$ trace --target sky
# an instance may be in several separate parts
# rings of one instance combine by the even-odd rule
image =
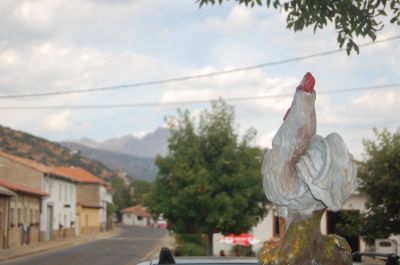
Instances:
[[[336,33],[332,25],[315,33],[311,29],[296,33],[286,28],[285,14],[273,9],[241,7],[232,1],[222,5],[198,7],[194,0],[112,0],[39,0],[33,1],[1,0],[0,5],[0,97],[9,95],[78,90],[153,81],[225,70],[278,61],[337,49]],[[357,160],[364,158],[363,139],[375,139],[372,128],[396,130],[400,122],[400,87],[327,94],[322,92],[351,88],[400,83],[400,39],[361,48],[360,54],[348,55],[344,52],[240,72],[179,82],[94,92],[42,97],[1,99],[0,124],[55,141],[87,137],[100,141],[110,138],[128,135],[142,136],[165,124],[165,116],[176,115],[176,108],[188,108],[195,119],[202,110],[211,108],[209,103],[173,106],[155,106],[112,109],[72,109],[70,105],[96,105],[205,100],[241,97],[292,94],[306,72],[311,72],[316,78],[317,133],[324,136],[332,132],[339,132]],[[227,102],[235,107],[238,134],[243,134],[250,126],[258,130],[254,145],[269,147],[272,139],[282,122],[282,118],[291,103],[291,96],[258,100]],[[400,28],[388,23],[378,35],[378,40],[400,35]],[[58,109],[26,110],[4,109],[4,107],[26,107],[31,106],[64,106]],[[358,43],[368,43],[371,39],[359,39]]]

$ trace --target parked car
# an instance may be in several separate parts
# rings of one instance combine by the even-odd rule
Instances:
[[[371,257],[375,259],[376,258],[383,260],[385,265],[399,265],[399,256],[395,255],[396,254],[384,253],[364,252],[355,252],[352,254],[353,264],[356,265],[369,265],[366,263],[362,263],[362,257]]]

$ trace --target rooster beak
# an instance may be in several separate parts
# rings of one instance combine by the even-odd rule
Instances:
[[[315,82],[315,78],[313,76],[310,72],[307,72],[304,76],[302,81],[301,81],[300,85],[304,92],[309,93],[313,93],[314,91]]]

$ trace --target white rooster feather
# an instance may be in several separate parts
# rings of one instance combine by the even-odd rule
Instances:
[[[357,169],[343,140],[337,133],[331,133],[326,138],[316,135],[316,122],[315,103],[316,95],[314,90],[315,78],[308,72],[297,88],[290,108],[284,117],[284,121],[274,138],[272,144],[272,149],[267,152],[264,158],[262,169],[264,191],[269,200],[277,205],[280,216],[286,218],[288,227],[291,221],[291,217],[300,214],[309,214],[316,210],[327,208],[336,211],[340,209],[356,187],[356,177]]]

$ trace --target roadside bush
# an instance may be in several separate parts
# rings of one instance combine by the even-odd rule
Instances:
[[[176,256],[205,256],[206,254],[206,246],[207,246],[205,238],[201,235],[197,234],[177,234],[176,237],[177,248],[175,252]]]
[[[251,246],[246,246],[234,245],[230,253],[230,255],[235,256],[255,256],[255,252],[253,251]]]
[[[184,244],[179,244],[176,250],[175,256],[205,256],[206,254],[206,249],[202,246],[192,243],[182,243]]]

